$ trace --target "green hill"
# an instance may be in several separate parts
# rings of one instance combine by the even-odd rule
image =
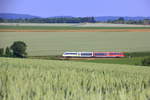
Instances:
[[[80,62],[64,61],[46,60],[21,59],[20,59],[4,58],[0,58],[0,100],[150,100],[150,67],[136,66],[129,65],[109,64],[94,63]]]

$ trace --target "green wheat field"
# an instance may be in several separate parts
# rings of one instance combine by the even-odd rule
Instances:
[[[42,60],[24,59],[0,58],[0,100],[150,100],[150,67],[136,66],[129,65],[111,64],[90,63],[82,62],[62,61]]]

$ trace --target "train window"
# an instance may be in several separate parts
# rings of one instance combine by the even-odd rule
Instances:
[[[110,55],[121,55],[121,53],[110,53]]]
[[[95,55],[102,56],[104,56],[108,54],[106,53],[95,53]]]
[[[92,55],[92,53],[81,53],[81,55]]]

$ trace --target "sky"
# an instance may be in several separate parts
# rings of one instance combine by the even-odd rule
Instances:
[[[139,16],[146,16],[144,17],[150,16],[150,0],[0,0],[0,13],[12,13],[27,14],[39,16],[43,17],[60,16],[72,16],[77,17],[96,16],[132,16],[130,17]]]

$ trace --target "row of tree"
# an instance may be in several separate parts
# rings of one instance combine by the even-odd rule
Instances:
[[[55,17],[57,18],[38,18],[24,19],[4,19],[0,18],[0,23],[4,23],[2,22],[6,23],[7,22],[14,23],[83,23],[87,22],[92,23],[96,22],[94,18],[95,17],[63,17],[65,18],[61,17],[63,18],[59,18]]]
[[[27,46],[24,42],[20,41],[15,41],[10,47],[6,47],[6,49],[2,48],[0,48],[0,57],[13,57],[26,58],[27,56],[26,50]]]
[[[121,17],[116,20],[109,20],[105,23],[109,23],[120,24],[137,24],[150,25],[150,19],[138,20],[126,20],[122,17]]]
[[[39,18],[23,19],[4,19],[0,18],[0,23],[83,23],[87,22],[90,23],[94,23],[97,21],[93,18],[95,17],[57,17],[55,18]],[[150,19],[138,20],[125,20],[124,17],[121,17],[116,20],[109,20],[104,23],[108,23],[121,24],[140,24],[149,25],[150,23]]]

